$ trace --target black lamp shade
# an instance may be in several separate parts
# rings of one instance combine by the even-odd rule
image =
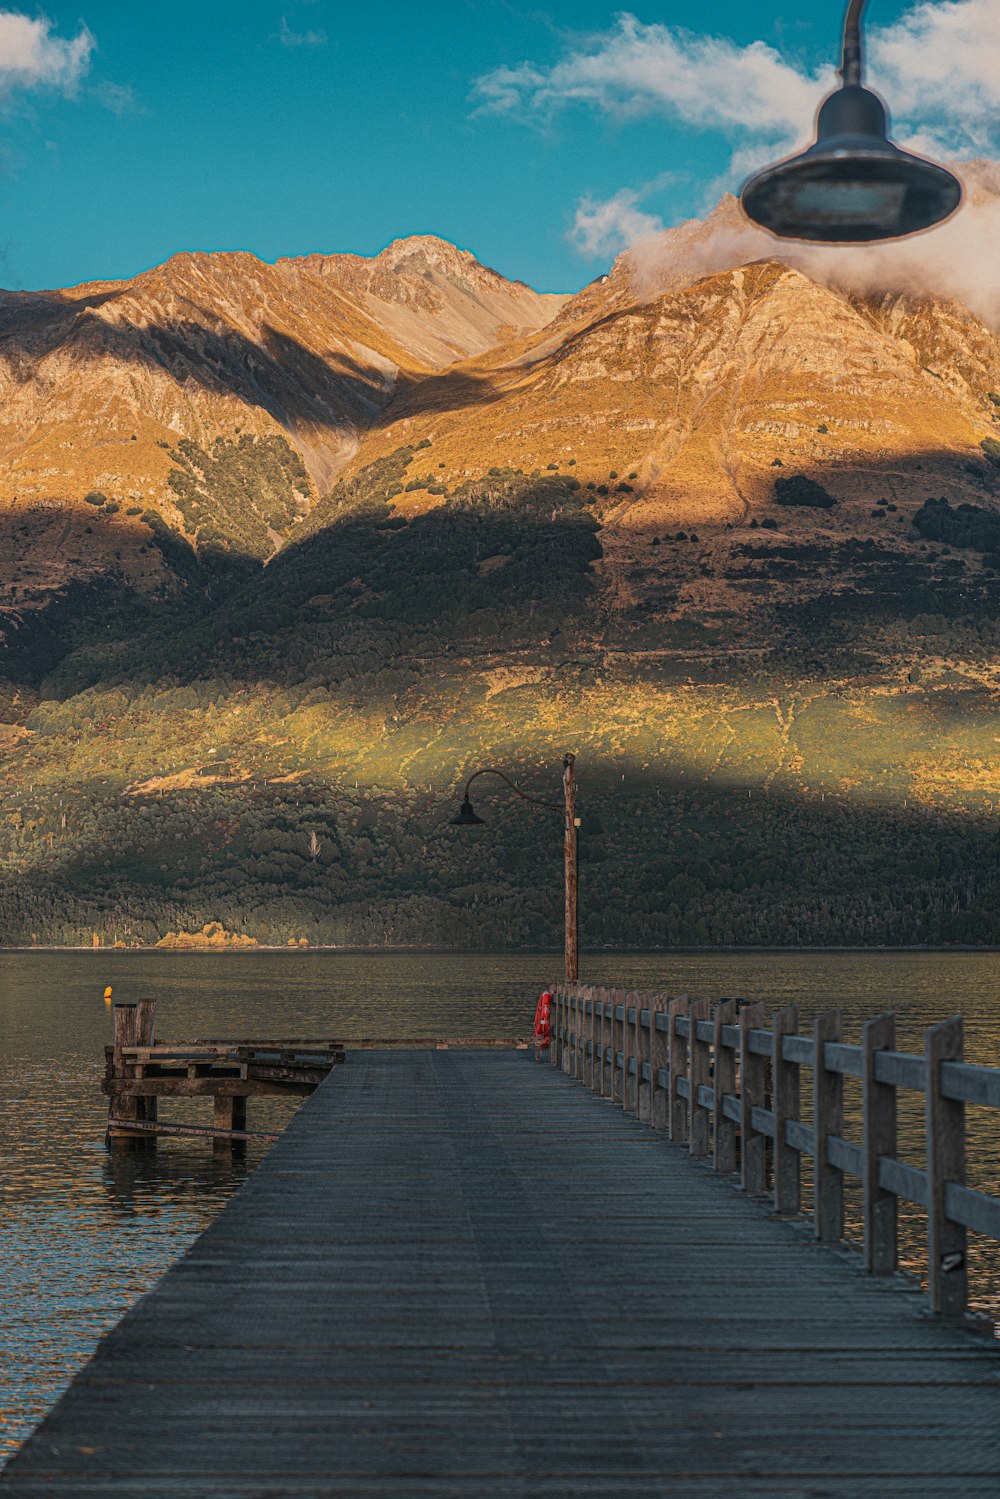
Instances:
[[[945,168],[899,149],[888,138],[888,120],[884,105],[875,93],[857,85],[845,85],[826,98],[817,115],[817,142],[804,152],[752,175],[742,189],[741,201],[748,218],[781,237],[829,243],[863,243],[907,236],[945,220],[957,209],[963,196],[960,182]]]
[[[459,812],[451,821],[451,825],[463,826],[484,825],[484,820],[475,813],[470,799],[467,795],[463,801]]]

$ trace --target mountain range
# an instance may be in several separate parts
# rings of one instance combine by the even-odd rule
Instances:
[[[541,294],[431,236],[401,239],[377,256],[315,255],[266,264],[247,254],[184,254],[132,280],[0,297],[0,790],[0,915],[19,940],[157,940],[170,930],[214,924],[265,941],[462,941],[471,907],[483,941],[546,942],[558,935],[558,888],[532,895],[535,869],[555,865],[543,831],[503,810],[503,844],[454,850],[440,812],[463,770],[490,756],[535,779],[573,747],[597,803],[583,836],[605,895],[590,921],[598,941],[999,941],[993,800],[1000,795],[993,721],[1000,586],[1000,328],[928,284],[871,289],[773,248],[751,259],[738,204],[725,198],[710,216],[635,248],[576,296]]]

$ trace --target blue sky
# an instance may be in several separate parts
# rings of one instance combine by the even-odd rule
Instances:
[[[762,7],[729,0],[676,0],[628,11],[586,0],[535,7],[512,0],[371,0],[363,6],[328,0],[170,0],[167,5],[117,0],[77,0],[39,10],[0,10],[0,285],[46,287],[134,274],[183,249],[248,249],[263,257],[346,249],[371,255],[400,234],[434,232],[473,250],[484,262],[544,289],[575,289],[598,273],[629,235],[696,214],[757,161],[794,144],[831,79],[841,15],[839,4]],[[909,139],[947,155],[991,154],[1000,109],[1000,0],[929,0],[917,6],[872,0],[880,78]]]

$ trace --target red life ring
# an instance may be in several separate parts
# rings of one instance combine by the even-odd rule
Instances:
[[[534,1028],[536,1053],[550,1047],[551,1039],[551,993],[545,990],[540,996],[536,1009]]]

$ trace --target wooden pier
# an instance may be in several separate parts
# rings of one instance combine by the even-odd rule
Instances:
[[[326,1040],[277,1040],[261,1041],[207,1040],[155,1042],[155,1000],[145,999],[131,1003],[116,1003],[113,1008],[114,1041],[105,1048],[105,1075],[101,1090],[109,1097],[107,1143],[148,1143],[161,1134],[209,1135],[217,1148],[238,1148],[251,1138],[275,1138],[247,1130],[247,1099],[268,1096],[300,1097],[309,1095],[345,1057],[342,1043]],[[159,1120],[158,1110],[160,1099],[211,1098],[215,1103],[211,1127]]]
[[[995,1499],[1000,1489],[1000,1355],[991,1339],[972,1336],[957,1318],[936,1317],[911,1278],[869,1273],[863,1256],[833,1240],[838,1200],[827,1184],[824,1236],[792,1208],[793,1173],[772,1144],[779,1134],[796,1154],[818,1141],[798,1112],[791,1078],[753,1071],[762,1049],[760,1014],[683,1012],[642,998],[577,989],[557,995],[554,1068],[510,1050],[352,1050],[311,1094],[253,1176],[188,1252],[104,1339],[93,1358],[0,1478],[0,1493],[21,1499],[216,1499],[656,1499],[904,1499]],[[790,1052],[854,1067],[845,1042],[798,1036],[787,1014],[767,1031],[772,1067]],[[903,1068],[881,1030],[864,1078]],[[820,1086],[818,1109],[839,1130],[836,1095]],[[743,1147],[744,1108],[767,1150]],[[868,1099],[885,1140],[886,1107]],[[929,1201],[943,1180],[930,1166]],[[752,1174],[745,1191],[733,1164]]]

